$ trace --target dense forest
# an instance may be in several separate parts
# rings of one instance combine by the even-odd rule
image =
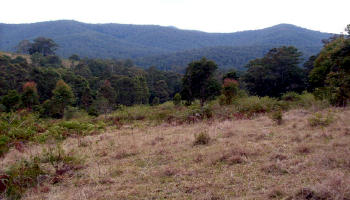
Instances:
[[[206,57],[216,62],[220,68],[233,68],[242,69],[249,60],[261,57],[272,48],[280,46],[294,46],[300,50],[303,54],[303,58],[306,59],[310,56],[318,53],[322,47],[321,40],[329,38],[331,34],[314,31],[287,24],[282,24],[260,30],[236,32],[237,33],[208,33],[197,31],[182,30],[172,27],[167,27],[143,25],[101,24],[87,24],[74,21],[52,21],[30,24],[0,24],[0,50],[10,52],[15,52],[17,44],[23,40],[31,40],[41,36],[52,38],[60,47],[57,51],[57,55],[67,58],[72,54],[76,54],[81,57],[98,58],[133,59],[138,66],[145,68],[153,66],[164,69],[181,67],[182,72],[189,62]]]
[[[54,113],[51,113],[53,107],[57,105],[55,101],[55,90],[60,84],[65,91],[73,93],[66,96],[71,100],[63,104],[70,105],[84,109],[95,115],[115,109],[117,105],[122,105],[147,104],[152,103],[154,98],[158,99],[158,103],[162,103],[171,99],[173,95],[181,90],[181,75],[173,72],[164,72],[152,67],[146,70],[134,66],[131,60],[122,61],[95,59],[81,59],[76,55],[71,55],[68,66],[64,66],[60,57],[56,56],[54,52],[56,45],[53,40],[45,38],[37,38],[30,46],[27,50],[31,54],[29,61],[20,55],[14,58],[4,55],[0,56],[0,96],[3,96],[1,108],[8,111],[17,109],[24,106],[23,104],[24,99],[21,99],[19,93],[25,93],[28,85],[38,97],[38,101],[32,99],[30,108],[36,109],[44,116],[62,117],[63,109]],[[57,97],[64,94],[56,94]],[[42,104],[42,106],[34,106],[34,105]]]

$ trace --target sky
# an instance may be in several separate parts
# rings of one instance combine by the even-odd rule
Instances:
[[[4,0],[1,4],[0,23],[29,23],[64,19],[71,20],[75,20],[87,23],[110,23],[133,24],[149,24],[167,26],[173,26],[183,29],[199,30],[209,32],[231,32],[260,29],[283,23],[287,23],[318,31],[334,33],[339,33],[344,32],[345,25],[350,24],[350,0],[92,0]]]

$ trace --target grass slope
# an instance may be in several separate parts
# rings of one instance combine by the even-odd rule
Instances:
[[[342,199],[349,198],[350,151],[349,147],[350,139],[349,108],[341,109],[329,108],[318,112],[324,116],[331,115],[333,120],[325,124],[310,123],[310,119],[319,120],[314,110],[296,109],[284,112],[282,125],[277,125],[266,115],[261,115],[253,119],[233,120],[211,120],[190,124],[175,125],[165,124],[150,126],[144,123],[133,124],[127,124],[116,130],[112,129],[102,134],[76,138],[69,138],[63,142],[62,146],[65,152],[74,152],[86,161],[83,169],[61,176],[61,182],[54,184],[42,184],[33,189],[29,189],[24,195],[24,199],[288,199],[307,199],[311,197],[315,199]],[[50,144],[40,146],[36,145],[27,147],[23,153],[13,149],[0,161],[1,169],[10,165],[20,158],[36,155],[43,148],[47,148]],[[194,145],[195,136],[200,133],[207,133],[211,138],[208,145]]]

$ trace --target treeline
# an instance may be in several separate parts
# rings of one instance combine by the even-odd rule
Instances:
[[[145,67],[154,65],[163,70],[169,70],[184,73],[187,64],[193,61],[198,60],[204,57],[211,60],[215,61],[218,65],[220,69],[230,69],[234,68],[238,70],[245,70],[245,65],[251,60],[264,56],[268,51],[277,45],[255,45],[253,46],[244,46],[232,47],[228,46],[208,47],[183,51],[174,53],[170,53],[162,55],[151,56],[140,58],[136,58],[134,61],[138,66]],[[322,48],[319,46],[314,46],[306,48],[301,46],[298,49],[303,52],[302,58],[305,59],[316,53]]]
[[[25,44],[30,46],[25,47],[30,55],[30,63],[23,57],[19,56],[14,58],[4,55],[0,57],[0,90],[1,102],[0,106],[3,111],[10,111],[25,107],[37,110],[44,116],[57,117],[62,117],[65,106],[72,106],[87,110],[91,114],[95,115],[115,109],[119,105],[125,105],[130,106],[135,104],[139,104],[160,103],[170,100],[181,88],[181,75],[171,72],[165,72],[152,68],[145,70],[134,66],[131,60],[120,61],[114,60],[90,59],[81,59],[76,55],[70,56],[70,67],[64,67],[60,58],[53,53],[55,49],[46,44],[54,42],[47,38],[40,38]],[[59,100],[64,108],[56,110]],[[31,105],[27,105],[28,98],[32,98]],[[31,95],[27,94],[29,84],[30,85]],[[38,45],[44,47],[42,48],[31,48]],[[50,51],[44,48],[51,48]]]

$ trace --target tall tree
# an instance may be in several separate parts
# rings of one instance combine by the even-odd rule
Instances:
[[[42,54],[43,56],[54,55],[56,50],[58,46],[52,39],[43,37],[39,37],[35,39],[34,40],[34,41],[29,49],[29,53],[31,54],[38,53]]]
[[[271,49],[263,58],[257,59],[250,61],[246,67],[248,68],[247,72],[242,78],[246,85],[246,87],[250,93],[254,95],[279,97],[284,93],[291,91],[300,92],[304,90],[306,86],[306,75],[304,71],[298,66],[300,62],[300,58],[302,54],[294,47],[290,46],[289,47],[283,46],[283,47]]]
[[[53,112],[53,116],[58,117],[62,117],[66,106],[73,104],[75,100],[73,92],[70,86],[66,84],[63,80],[59,80],[57,83],[55,88],[52,93],[53,93],[52,99],[51,100]]]
[[[221,87],[217,81],[213,78],[214,74],[218,67],[214,62],[203,58],[198,61],[191,62],[186,69],[186,72],[183,78],[183,88],[181,94],[182,98],[188,102],[192,102],[195,99],[199,99],[202,107],[205,102],[209,99],[219,95]]]
[[[17,53],[29,54],[27,53],[29,53],[29,49],[32,47],[32,43],[28,40],[22,40],[15,48]]]

